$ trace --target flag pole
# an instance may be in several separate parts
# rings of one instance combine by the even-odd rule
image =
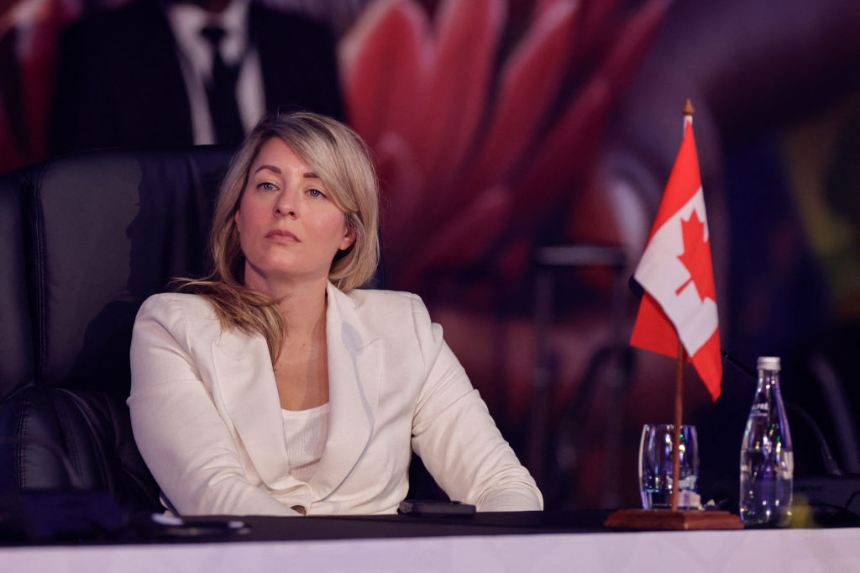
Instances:
[[[684,108],[683,106],[682,112],[684,116],[684,128],[686,128],[687,121],[692,121],[692,117],[695,113],[695,109],[692,104],[691,100],[688,98],[685,103]]]
[[[671,496],[671,508],[673,512],[678,510],[678,494],[680,487],[680,438],[682,429],[683,411],[683,366],[686,359],[685,350],[679,336],[675,391],[674,418],[673,455],[673,484]],[[688,97],[682,110],[684,118],[683,125],[686,129],[687,122],[691,122],[695,110],[690,99]]]
[[[680,486],[680,439],[682,427],[683,411],[683,366],[686,359],[686,354],[683,345],[679,339],[676,378],[675,393],[674,426],[673,449],[673,477],[671,499],[671,507],[672,511],[678,511],[678,493]]]

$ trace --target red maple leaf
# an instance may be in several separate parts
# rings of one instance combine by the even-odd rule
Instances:
[[[699,220],[697,212],[695,210],[687,221],[681,220],[684,248],[684,253],[678,256],[689,272],[691,277],[676,290],[677,295],[690,283],[693,282],[700,299],[710,298],[716,302],[716,296],[713,277],[713,270],[709,243],[705,238],[705,224]]]

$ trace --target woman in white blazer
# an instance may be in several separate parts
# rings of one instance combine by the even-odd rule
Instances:
[[[431,474],[452,499],[474,504],[482,511],[541,510],[542,495],[496,427],[486,407],[417,296],[405,293],[355,289],[372,275],[378,261],[378,183],[365,145],[353,131],[336,121],[307,112],[264,119],[247,138],[233,160],[221,188],[210,241],[215,270],[203,280],[185,280],[181,293],[155,295],[146,301],[137,315],[131,349],[132,390],[128,401],[136,443],[162,491],[165,507],[179,514],[285,515],[394,513],[406,495],[411,451],[420,455]]]

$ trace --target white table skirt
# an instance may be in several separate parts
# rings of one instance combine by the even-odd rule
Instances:
[[[467,573],[482,573],[486,571],[580,571],[688,573],[701,572],[767,572],[860,571],[860,528],[687,532],[657,532],[483,536],[280,542],[244,542],[185,544],[0,548],[0,572],[78,572],[205,573],[255,571],[459,571]]]

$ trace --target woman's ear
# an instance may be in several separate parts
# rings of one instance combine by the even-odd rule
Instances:
[[[356,237],[355,232],[351,229],[347,228],[346,232],[339,246],[339,250],[343,251],[347,249],[354,244]]]

